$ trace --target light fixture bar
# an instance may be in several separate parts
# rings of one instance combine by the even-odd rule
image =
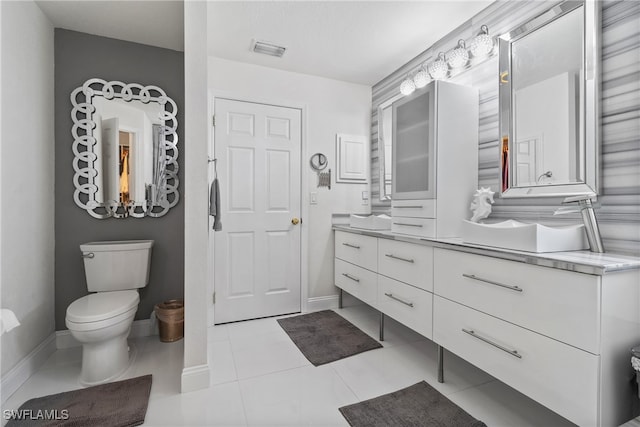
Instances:
[[[269,42],[254,40],[252,44],[252,51],[258,53],[264,54],[276,57],[282,57],[286,51],[286,47],[280,46]]]
[[[493,37],[489,35],[489,31],[487,25],[482,25],[478,34],[471,40],[470,47],[467,47],[464,39],[459,40],[457,46],[446,54],[443,52],[439,52],[436,58],[430,63],[422,63],[417,71],[409,72],[406,78],[401,82],[400,89],[401,94],[407,96],[411,94],[417,89],[424,87],[428,83],[430,79],[437,80],[443,80],[451,78],[483,62],[487,59],[495,54],[495,43]]]

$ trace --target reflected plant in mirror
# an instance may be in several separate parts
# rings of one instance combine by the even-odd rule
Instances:
[[[597,193],[598,145],[598,76],[598,47],[597,2],[568,1],[558,5],[499,38],[500,54],[500,112],[502,197],[549,196],[560,196]]]
[[[73,126],[72,133],[74,140],[72,148],[75,156],[73,163],[75,192],[73,200],[95,218],[158,217],[165,215],[169,209],[177,204],[179,199],[178,187],[177,106],[160,87],[94,79],[90,79],[71,93]]]

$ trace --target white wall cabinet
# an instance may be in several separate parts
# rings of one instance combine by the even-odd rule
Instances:
[[[633,371],[630,367],[629,348],[640,344],[640,276],[637,268],[598,274],[571,271],[571,267],[558,263],[559,268],[536,265],[534,258],[524,262],[505,259],[505,251],[495,252],[495,256],[473,253],[473,249],[448,244],[437,240],[409,242],[396,240],[383,233],[359,234],[336,230],[336,285],[452,352],[571,421],[582,426],[617,426],[638,415],[638,400],[631,387]],[[342,275],[346,272],[357,276],[362,286],[357,286]],[[345,242],[359,247],[360,255],[349,253]]]
[[[468,202],[477,188],[478,172],[478,91],[474,88],[441,81],[433,81],[424,88],[394,102],[392,124],[393,133],[392,228],[393,232],[428,237],[448,237],[459,236],[461,220],[468,216]]]
[[[345,183],[369,183],[369,142],[368,138],[364,136],[341,134],[337,134],[336,139],[337,171],[336,182]]]

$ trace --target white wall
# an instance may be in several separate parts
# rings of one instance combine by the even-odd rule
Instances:
[[[203,265],[207,265],[208,231],[208,182],[206,158],[208,153],[209,127],[209,119],[207,101],[207,2],[186,1],[184,5],[185,49],[184,63],[185,71],[185,129],[184,160],[185,158],[183,200],[185,212],[184,234],[185,242],[184,287],[185,313],[184,336],[184,356],[181,389],[183,393],[209,387],[209,375],[207,342],[208,274]]]
[[[54,105],[54,28],[33,1],[4,2],[0,4],[1,12],[1,111],[2,115],[0,173],[0,232],[1,238],[0,263],[1,307],[13,310],[21,323],[19,327],[1,336],[1,371],[3,376],[54,332]]]
[[[247,64],[218,58],[209,57],[209,88],[214,94],[288,106],[304,106],[307,120],[303,124],[303,137],[306,141],[306,152],[303,156],[302,163],[303,171],[308,171],[308,187],[303,192],[303,201],[308,202],[309,192],[317,192],[317,205],[309,205],[308,218],[303,218],[303,226],[307,227],[309,240],[308,255],[308,298],[329,296],[337,294],[333,278],[333,233],[331,229],[331,213],[370,213],[370,204],[362,205],[362,191],[369,191],[369,184],[347,184],[335,182],[336,160],[336,133],[370,136],[371,99],[371,87],[367,86]],[[327,155],[332,173],[332,189],[317,188],[317,176],[308,166],[309,157],[318,151]]]

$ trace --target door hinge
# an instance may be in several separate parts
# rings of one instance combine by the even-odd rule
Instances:
[[[216,302],[216,294],[217,293],[213,292],[213,298],[212,296],[213,304],[217,303]]]
[[[212,118],[212,126],[216,127],[214,126],[216,125],[215,122],[216,122],[215,119],[215,115],[213,115]]]

